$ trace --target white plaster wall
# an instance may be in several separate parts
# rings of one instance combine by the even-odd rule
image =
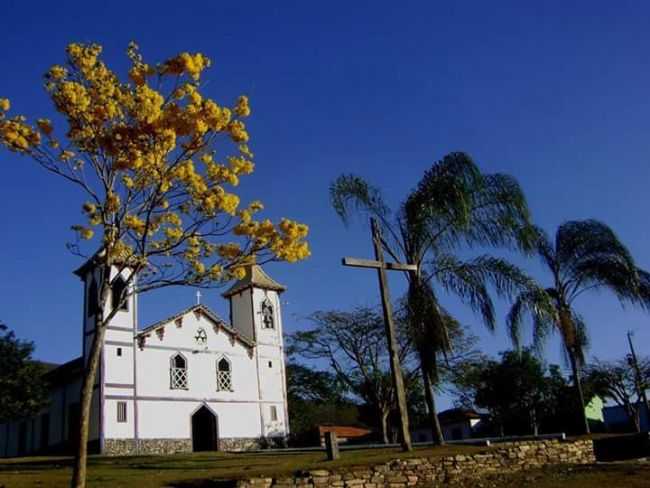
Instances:
[[[133,366],[134,354],[134,348],[133,341],[118,345],[111,343],[105,344],[103,357],[104,365],[103,379],[105,384],[127,384],[132,385],[134,382],[134,370]],[[121,349],[121,356],[118,356],[118,349]]]
[[[191,311],[183,317],[183,323],[180,328],[173,322],[165,326],[162,338],[153,331],[147,339],[143,349],[136,348],[137,362],[137,391],[139,397],[155,397],[192,398],[230,400],[257,400],[256,360],[249,355],[250,348],[237,341],[232,341],[230,335],[222,330],[215,331],[210,320],[206,317],[197,318]],[[188,368],[188,390],[170,389],[170,359],[178,352],[185,357]],[[234,392],[216,390],[216,362],[224,356],[231,362]],[[194,338],[199,328],[206,330],[207,342],[205,346],[198,346]]]
[[[191,417],[204,403],[197,401],[149,401],[139,400],[138,404],[139,426],[139,437],[143,439],[152,438],[177,438],[186,439],[191,438]],[[240,437],[255,438],[261,436],[259,420],[259,408],[257,403],[234,403],[204,402],[217,415],[218,434],[220,438]]]
[[[107,438],[117,439],[134,438],[135,432],[134,399],[124,399],[120,400],[108,399],[104,399],[104,437]],[[126,422],[117,422],[117,405],[119,401],[125,402],[127,411]]]

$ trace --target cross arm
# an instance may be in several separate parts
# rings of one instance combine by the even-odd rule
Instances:
[[[383,263],[378,261],[365,259],[346,257],[342,258],[342,264],[346,266],[377,269],[382,268],[389,270],[404,271],[417,271],[417,265],[394,263],[387,262]]]

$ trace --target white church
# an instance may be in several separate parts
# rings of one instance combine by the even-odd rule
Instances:
[[[279,296],[286,289],[267,275],[259,265],[247,269],[247,275],[222,294],[230,303],[229,324],[204,305],[198,303],[172,316],[141,329],[138,323],[138,295],[134,292],[107,327],[98,377],[93,398],[90,435],[90,452],[112,455],[135,454],[158,454],[210,450],[242,450],[282,443],[288,434],[288,420],[282,322]],[[83,355],[49,371],[46,376],[51,386],[50,405],[37,416],[0,426],[0,454],[5,457],[40,453],[69,451],[75,441],[78,419],[82,369],[92,340],[97,296],[94,265],[91,259],[75,272],[84,284]]]

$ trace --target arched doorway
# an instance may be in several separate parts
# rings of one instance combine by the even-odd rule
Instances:
[[[217,419],[214,413],[204,405],[197,410],[192,416],[192,443],[194,452],[203,451],[213,451],[218,449]]]

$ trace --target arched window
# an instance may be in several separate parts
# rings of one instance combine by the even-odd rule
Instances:
[[[274,313],[273,306],[270,300],[267,297],[263,302],[261,307],[262,315],[262,320],[263,328],[271,329],[275,329],[274,318]]]
[[[97,283],[95,277],[93,276],[88,290],[87,305],[88,312],[88,316],[95,316],[99,312],[98,291]]]
[[[127,286],[125,281],[120,275],[114,279],[111,287],[112,303],[112,308],[114,309],[119,307],[119,310],[128,310],[128,300],[125,299],[121,305],[120,303],[123,297],[127,292]]]
[[[233,391],[232,374],[232,370],[230,361],[224,357],[217,361],[217,391]]]
[[[188,378],[187,361],[183,355],[178,353],[170,358],[170,389],[188,389]]]

